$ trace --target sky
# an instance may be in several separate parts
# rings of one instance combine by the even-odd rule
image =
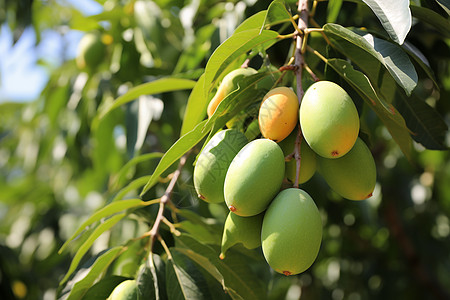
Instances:
[[[7,25],[2,25],[0,32],[0,103],[6,101],[25,102],[35,100],[47,83],[49,75],[47,68],[38,64],[38,60],[43,58],[51,64],[58,65],[61,61],[61,47],[64,41],[58,33],[49,30],[42,33],[42,38],[40,44],[35,46],[36,38],[34,31],[30,28],[26,29],[17,43],[13,46],[13,39],[12,34]],[[101,6],[92,0],[66,0],[65,2],[75,7],[87,16],[101,12]],[[82,32],[72,31],[65,36],[66,40],[71,46],[67,49],[72,49],[68,54],[69,58],[75,57],[76,53],[76,46],[82,35]]]

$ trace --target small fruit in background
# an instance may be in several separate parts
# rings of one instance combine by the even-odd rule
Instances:
[[[334,159],[318,158],[319,168],[319,172],[324,178],[330,187],[330,188],[343,197],[352,200],[362,200],[371,196],[376,184],[376,166],[372,155],[366,144],[359,138],[358,138],[354,146],[347,154],[340,158]]]
[[[238,88],[238,84],[240,80],[245,77],[251,75],[258,73],[255,69],[251,68],[240,68],[235,70],[234,70],[229,73],[224,77],[217,90],[213,98],[210,101],[207,110],[208,117],[211,117],[222,100],[230,93]]]
[[[285,169],[284,157],[283,152],[276,142],[268,139],[257,139],[252,141],[242,148],[231,163],[225,178],[224,190],[225,200],[228,207],[232,212],[240,216],[251,216],[256,215],[264,211],[270,202],[278,192],[281,186],[284,177]]]
[[[120,284],[116,286],[110,295],[107,300],[134,300],[138,299],[138,292],[136,280],[125,280],[120,283]]]
[[[223,193],[225,177],[229,166],[235,156],[248,141],[244,134],[242,132],[232,129],[228,129],[217,132],[205,146],[199,156],[194,169],[193,176],[194,186],[200,199],[210,203],[217,203],[224,202],[224,193]]]
[[[263,136],[276,142],[279,142],[286,138],[294,129],[298,122],[298,113],[299,105],[297,96],[289,87],[278,87],[269,91],[264,97],[259,110],[259,114],[258,118],[260,130]]]
[[[79,69],[93,69],[98,66],[98,64],[104,60],[105,50],[106,52],[106,47],[102,40],[101,34],[96,32],[89,32],[84,35],[81,39],[77,49],[76,64]]]
[[[327,158],[337,158],[346,154],[353,146],[358,136],[360,125],[358,112],[352,100],[345,90],[335,83],[328,81],[320,81],[311,85],[305,93],[301,103],[299,113],[302,132],[304,137],[312,150],[321,156]]]
[[[246,217],[242,217],[235,214],[230,211],[225,221],[222,239],[220,259],[225,259],[226,252],[229,248],[241,242],[245,248],[249,249],[254,249],[261,246],[261,230],[264,213],[259,214],[254,216]]]
[[[313,151],[311,149],[303,137],[302,138],[300,144],[300,167],[299,180],[297,184],[301,184],[307,182],[315,174],[317,167],[317,162],[316,153]],[[293,132],[285,139],[281,142],[279,144],[284,153],[285,157],[286,157],[294,153],[296,139],[298,134],[297,130],[293,130]],[[291,183],[295,183],[297,169],[297,165],[296,161],[294,157],[285,163],[285,176]]]
[[[293,275],[301,273],[308,269],[312,265],[316,258],[320,248],[322,237],[322,223],[320,214],[318,208],[309,194],[300,189],[290,188],[280,192],[270,204],[264,216],[261,236],[263,253],[267,262],[276,272],[287,275]]]

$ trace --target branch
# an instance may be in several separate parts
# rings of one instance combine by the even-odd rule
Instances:
[[[189,152],[181,157],[177,170],[174,172],[170,182],[163,196],[161,197],[159,209],[154,223],[148,235],[151,237],[151,248],[154,242],[158,236],[159,232],[160,224],[165,220],[163,215],[166,204],[171,203],[170,198],[171,200],[172,193],[176,183],[181,173],[181,170],[185,164],[188,156]]]

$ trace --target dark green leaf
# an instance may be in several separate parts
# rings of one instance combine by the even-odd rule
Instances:
[[[157,278],[156,274],[153,274],[152,269],[147,265],[154,262],[148,262],[140,266],[136,280],[138,292],[138,299],[149,299],[147,300],[159,299],[158,291],[155,289],[157,286]]]
[[[410,5],[411,11],[414,17],[422,21],[431,25],[447,38],[450,38],[450,21],[448,18],[446,19],[437,13],[430,9],[423,7],[412,5]]]

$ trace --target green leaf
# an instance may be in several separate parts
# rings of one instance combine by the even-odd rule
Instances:
[[[96,222],[97,222],[104,218],[112,215],[127,209],[132,208],[140,207],[148,205],[148,202],[143,201],[140,199],[129,199],[125,200],[113,202],[102,208],[96,212],[80,225],[80,226],[76,231],[63,245],[58,252],[61,254],[70,242],[73,240],[89,226]]]
[[[402,93],[397,93],[396,102],[396,106],[405,119],[407,125],[414,134],[412,135],[413,139],[421,144],[428,149],[435,150],[448,150],[446,143],[446,135],[448,131],[448,126],[436,110],[431,107],[425,102],[414,95],[408,97]]]
[[[110,185],[112,189],[116,189],[120,186],[122,181],[124,181],[127,174],[130,170],[130,169],[134,167],[138,164],[147,161],[160,158],[165,154],[163,153],[158,152],[154,152],[152,153],[148,153],[137,156],[128,161],[114,177],[113,177],[111,185]]]
[[[446,13],[450,15],[450,0],[436,0],[436,1],[446,12]]]
[[[295,22],[292,17],[292,16],[286,8],[284,2],[279,0],[274,0],[276,1],[272,1],[267,10],[266,18],[265,18],[263,27],[266,28],[271,26],[274,25],[287,22]]]
[[[83,300],[90,300],[107,299],[117,285],[118,285],[122,282],[129,279],[130,278],[119,276],[113,276],[102,279],[98,282],[89,289],[86,293],[83,298]]]
[[[339,14],[343,1],[344,0],[333,0],[335,1],[330,1],[328,2],[327,11],[327,23],[335,23]]]
[[[89,269],[88,273],[84,277],[84,278],[76,282],[71,289],[69,294],[66,300],[83,299],[84,295],[88,290],[95,282],[106,270],[109,266],[117,257],[123,250],[123,246],[119,246],[114,248],[110,249],[97,258],[93,265]],[[87,270],[83,272],[84,274]]]
[[[208,100],[205,96],[203,90],[204,84],[204,80],[205,76],[202,74],[193,89],[188,99],[187,105],[183,119],[180,136],[184,135],[195,128],[206,116],[206,111],[208,104]]]
[[[148,262],[140,266],[136,280],[137,287],[138,291],[138,299],[149,299],[147,300],[159,299],[158,291],[156,290],[157,286],[157,278],[156,274],[153,274],[152,269],[148,265],[149,263],[153,264],[153,260],[152,262]],[[148,259],[152,260],[150,255]]]
[[[182,234],[176,237],[176,246],[175,250],[183,253],[202,267],[224,286],[225,291],[230,291],[232,290],[243,299],[262,299],[266,298],[266,288],[262,282],[245,263],[235,263],[231,260],[227,260],[223,261],[219,259],[219,252],[208,246],[200,243],[188,235]],[[234,295],[234,293],[230,293],[230,297]]]
[[[379,98],[368,78],[361,72],[355,70],[351,64],[344,60],[340,59],[330,59],[326,62],[359,93],[365,101],[374,111],[386,127],[407,158],[411,160],[411,152],[412,140],[404,119],[398,111],[391,105],[387,104]]]
[[[117,214],[108,219],[104,222],[99,225],[92,233],[89,237],[78,250],[75,255],[70,265],[69,269],[63,279],[62,279],[60,284],[65,283],[70,276],[75,270],[78,266],[82,258],[92,245],[99,236],[111,228],[124,217],[126,216],[126,213],[120,213],[122,214]]]
[[[151,177],[151,175],[147,175],[149,176],[144,176],[137,178],[132,181],[118,192],[115,196],[111,202],[116,202],[121,200],[129,193],[138,189],[142,188],[148,182]]]
[[[439,14],[430,9],[423,7],[412,5],[410,5],[411,11],[414,17],[422,21],[431,25],[447,38],[450,38],[450,20],[443,17]]]
[[[142,191],[141,195],[144,199],[146,192],[157,183],[161,174],[166,170],[175,162],[198,143],[202,138],[206,136],[208,132],[201,130],[207,121],[205,120],[197,125],[195,128],[178,139],[168,150],[164,155],[156,168],[154,172]]]
[[[234,34],[245,31],[250,30],[258,29],[262,30],[266,16],[267,11],[263,10],[251,16],[245,20],[235,29]]]
[[[127,93],[117,98],[116,100],[100,110],[96,120],[93,121],[93,126],[95,129],[98,125],[98,122],[103,118],[111,111],[122,105],[131,101],[137,98],[142,95],[156,94],[180,90],[190,89],[194,87],[196,82],[191,80],[186,79],[174,78],[162,78],[157,80],[139,85],[130,89]]]
[[[211,296],[207,292],[206,283],[202,275],[193,265],[189,265],[189,263],[181,253],[173,252],[169,258],[166,265],[166,279],[168,299],[184,300],[207,299],[211,299]]]
[[[363,38],[360,31],[354,32],[339,25],[335,24],[326,24],[323,28],[326,35],[330,38],[332,45],[358,65],[369,77],[374,84],[382,71],[375,61],[377,60],[383,68],[387,70],[392,77],[405,91],[409,96],[417,83],[417,76],[414,67],[406,54],[402,51],[400,47],[386,41],[376,38],[369,34],[365,34]]]
[[[416,62],[422,69],[426,74],[432,81],[436,88],[439,89],[438,83],[437,82],[433,71],[426,57],[422,54],[420,50],[418,49],[412,44],[407,41],[405,41],[402,46],[402,47]]]
[[[242,55],[256,47],[270,41],[276,40],[278,36],[278,32],[267,30],[252,29],[236,33],[231,36],[218,47],[211,56],[207,64],[205,71],[205,78],[204,89],[205,97],[209,94],[219,77],[227,68],[230,65]]]
[[[390,0],[363,0],[372,10],[378,18],[382,24],[385,29],[394,41],[399,44],[403,43],[411,27],[412,21],[411,12],[409,6],[409,0],[398,0],[394,1]]]

